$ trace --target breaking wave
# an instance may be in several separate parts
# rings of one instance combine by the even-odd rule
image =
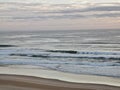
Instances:
[[[75,54],[79,53],[77,51],[69,50],[70,51],[62,50],[48,50],[46,51],[51,52],[62,53],[66,53]]]
[[[46,50],[48,51],[44,51],[36,52],[35,54],[35,50],[33,53],[29,51],[25,52],[24,51],[22,52],[10,53],[9,56],[16,56],[29,57],[33,57],[36,58],[34,57],[45,58],[80,58],[95,59],[101,59],[106,60],[104,59],[115,60],[120,60],[120,52],[95,52],[81,51],[73,51],[59,50]]]
[[[0,45],[0,47],[17,47],[14,45]]]

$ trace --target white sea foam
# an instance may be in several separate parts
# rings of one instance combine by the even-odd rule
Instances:
[[[51,38],[42,38],[44,39],[34,40],[27,40],[26,43],[34,43],[47,42],[60,42],[60,40]]]
[[[85,38],[84,40],[85,42],[88,41],[86,42],[90,41],[88,42],[93,41],[98,41],[103,39],[100,38]]]
[[[38,36],[40,35],[28,35],[24,34],[26,35],[20,35],[8,36],[5,37],[13,39],[16,38],[28,38]]]

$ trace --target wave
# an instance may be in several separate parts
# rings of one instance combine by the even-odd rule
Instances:
[[[90,55],[88,54],[99,55],[120,55],[120,52],[102,52],[92,51],[94,52],[86,51],[80,51],[68,50],[69,51],[65,50],[47,50],[47,52],[59,53],[63,53],[74,54],[83,54],[84,55],[85,54]]]
[[[120,44],[120,43],[108,42],[86,42],[84,43],[81,44]]]
[[[62,50],[47,50],[47,52],[53,52],[60,53],[64,53],[77,54],[78,52],[79,51],[68,50],[70,51]]]
[[[10,54],[10,56],[22,56],[33,57],[37,57],[46,58],[51,56],[43,55],[31,54],[32,55],[28,54]]]
[[[47,66],[48,65],[53,65],[51,66],[56,65],[58,69],[61,65],[83,65],[98,66],[120,66],[120,63],[118,62],[77,62],[73,60],[74,61],[68,61],[70,60],[65,61],[67,60],[62,61],[58,60],[51,60],[53,61],[47,60],[41,60],[27,59],[22,59],[16,60],[11,59],[7,60],[0,60],[0,65],[13,65],[17,64],[22,65],[43,65]]]
[[[106,56],[102,55],[104,56],[100,55],[91,55],[93,56],[89,55],[83,55],[77,54],[77,55],[63,54],[22,54],[18,53],[20,54],[8,54],[11,56],[22,56],[26,57],[24,56],[29,57],[33,57],[46,58],[76,58],[87,59],[91,59],[104,60],[120,60],[120,56],[115,56],[107,55],[109,56],[105,55]]]
[[[79,54],[87,54],[100,55],[120,55],[120,52],[90,52],[84,51],[86,52],[82,51],[84,52],[79,52]]]
[[[66,50],[36,50],[32,49],[34,50],[28,49],[8,49],[4,50],[0,50],[0,55],[3,56],[16,56],[27,57],[31,57],[36,58],[34,57],[45,58],[79,58],[83,59],[83,58],[87,59],[85,58],[90,59],[97,59],[106,60],[104,59],[108,60],[106,59],[113,60],[120,60],[120,52],[118,51],[111,51],[107,52],[103,51],[82,51]]]
[[[0,47],[17,47],[14,45],[0,45]]]

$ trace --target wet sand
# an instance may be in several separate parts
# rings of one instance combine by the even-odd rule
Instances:
[[[72,83],[58,80],[50,79],[41,78],[37,77],[30,76],[16,75],[2,75],[1,73],[0,78],[0,90],[120,90],[120,87],[106,85],[92,84],[88,84],[86,83],[87,84],[77,83]]]
[[[25,66],[19,67],[20,66],[16,66],[14,67],[0,67],[0,90],[120,90],[120,78],[106,77],[101,76],[87,75],[80,75],[67,73],[51,70],[46,69],[42,68],[35,68],[31,66],[23,67]]]

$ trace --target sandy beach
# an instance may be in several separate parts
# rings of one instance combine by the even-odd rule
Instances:
[[[24,68],[24,69],[20,67],[15,68],[11,67],[0,67],[0,90],[120,90],[120,80],[119,78],[105,77],[101,76],[85,75],[79,75],[66,73],[55,71],[43,69],[32,69]]]
[[[28,76],[14,75],[0,75],[0,90],[120,90],[120,87],[117,87],[105,85],[90,84],[74,83],[67,82],[56,80],[50,79],[46,79],[35,77]]]

